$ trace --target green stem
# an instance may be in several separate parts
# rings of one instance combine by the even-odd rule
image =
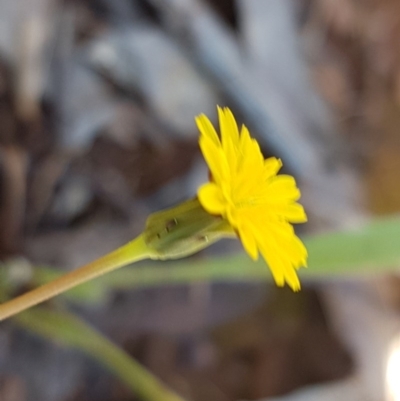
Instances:
[[[182,401],[184,400],[172,391],[125,352],[104,336],[77,317],[67,312],[47,310],[43,308],[35,308],[15,317],[16,321],[24,327],[40,335],[65,344],[81,350],[93,357],[116,374],[134,393],[144,400],[149,401]]]
[[[139,237],[120,248],[80,268],[70,272],[53,281],[0,305],[0,321],[5,319],[29,308],[64,292],[78,285],[86,282],[118,268],[134,262],[148,258],[150,254],[142,236]]]

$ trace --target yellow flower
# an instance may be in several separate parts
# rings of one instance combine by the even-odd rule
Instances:
[[[247,128],[243,125],[240,132],[232,112],[227,108],[218,108],[221,139],[206,115],[197,116],[196,122],[201,134],[199,141],[200,147],[210,170],[211,180],[198,189],[198,199],[205,210],[211,214],[220,215],[229,222],[241,240],[244,248],[253,260],[257,259],[260,252],[270,268],[278,286],[283,286],[286,282],[295,292],[301,288],[296,270],[302,266],[306,266],[307,250],[301,241],[295,234],[291,223],[302,223],[308,221],[304,209],[297,201],[301,195],[293,177],[286,175],[277,175],[282,165],[281,161],[274,157],[264,159],[257,141],[251,137]]]

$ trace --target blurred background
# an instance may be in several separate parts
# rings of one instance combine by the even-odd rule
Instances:
[[[114,249],[140,233],[148,214],[194,196],[198,186],[207,179],[207,169],[199,152],[194,117],[203,112],[216,122],[216,105],[229,106],[241,123],[245,123],[260,143],[266,157],[274,155],[283,159],[284,171],[297,176],[310,222],[299,230],[300,236],[356,227],[374,216],[397,213],[400,207],[400,1],[389,0],[0,0],[0,249],[2,282],[0,290],[12,297],[36,285],[39,273],[71,270]],[[302,279],[303,289],[299,294],[264,282],[204,283],[141,288],[113,285],[98,293],[52,300],[47,306],[53,310],[72,310],[126,351],[187,400],[204,401],[262,400],[400,400],[400,279],[394,275]],[[12,319],[0,325],[0,401],[125,401],[138,399],[111,371],[80,351],[38,335]],[[242,251],[239,241],[223,241],[195,257],[205,259]]]

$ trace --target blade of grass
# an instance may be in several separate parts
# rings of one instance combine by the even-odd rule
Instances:
[[[148,401],[183,401],[183,399],[170,390],[155,377],[125,352],[114,344],[108,339],[80,319],[70,313],[50,310],[41,307],[29,310],[18,315],[13,318],[16,322],[26,329],[46,338],[78,349],[86,353],[97,360],[111,371],[129,388],[142,399]]]
[[[384,219],[377,219],[363,226],[347,231],[327,233],[322,235],[310,236],[303,238],[309,253],[309,269],[300,269],[299,273],[302,278],[326,278],[347,275],[392,272],[400,267],[400,218],[396,216]],[[80,287],[80,294],[81,298],[86,292],[88,299],[92,291],[97,294],[112,288],[128,289],[133,288],[177,284],[183,284],[204,281],[242,281],[269,280],[271,276],[262,259],[256,262],[251,261],[245,253],[220,257],[199,259],[188,259],[170,262],[153,262],[119,270]]]

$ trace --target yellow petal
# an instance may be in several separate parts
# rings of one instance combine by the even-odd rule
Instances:
[[[199,145],[203,154],[203,156],[216,182],[220,183],[224,182],[228,182],[230,178],[229,169],[225,156],[221,148],[215,145],[215,143],[207,137],[203,136],[199,140]]]
[[[292,226],[287,223],[277,223],[257,221],[253,220],[253,224],[258,246],[272,273],[277,285],[282,287],[286,281],[294,291],[299,290],[299,282],[296,271],[299,267],[303,265],[307,255],[303,244],[295,235]]]
[[[259,249],[270,270],[277,286],[283,287],[285,283],[284,266],[278,255],[274,249],[269,249],[268,245],[264,245]]]
[[[226,156],[227,161],[229,166],[232,171],[236,171],[237,161],[238,163],[238,157],[237,152],[239,140],[239,135],[237,125],[235,120],[230,110],[226,108],[223,109],[219,107],[218,108],[219,121],[220,127],[222,148]]]
[[[240,143],[239,143],[241,150],[242,148],[243,153],[246,153],[246,150],[250,147],[252,138],[251,137],[249,131],[245,125],[242,125],[241,131],[240,134]]]
[[[271,157],[264,160],[264,176],[265,180],[266,180],[277,174],[282,166],[282,163],[280,159],[273,157]]]
[[[203,135],[208,138],[214,142],[216,146],[221,146],[220,141],[217,133],[214,127],[209,119],[203,114],[200,115],[195,118],[196,124],[202,135]]]
[[[303,223],[307,221],[307,216],[304,210],[303,206],[298,203],[292,203],[288,204],[280,203],[281,204],[270,203],[269,205],[267,204],[256,208],[259,209],[263,209],[268,208],[270,213],[275,214],[277,218],[282,218],[292,223]]]
[[[222,142],[224,142],[224,139],[229,138],[236,147],[239,145],[239,132],[237,124],[235,119],[230,109],[226,107],[224,108],[218,107],[218,111],[220,127]]]
[[[223,198],[222,193],[220,189],[216,184],[212,183],[206,183],[199,188],[197,192],[199,201],[203,207],[208,213],[213,214],[224,214],[225,208],[225,202]]]
[[[300,238],[295,235],[292,240],[292,246],[295,251],[296,249],[296,258],[298,261],[298,266],[295,268],[303,267],[307,267],[307,263],[308,253],[306,248],[304,244],[301,240]]]
[[[258,248],[257,243],[255,239],[254,234],[250,225],[246,224],[241,224],[238,230],[239,232],[240,239],[244,248],[247,253],[253,260],[257,260],[258,258]]]
[[[237,171],[242,173],[244,172],[250,175],[254,172],[256,172],[261,175],[262,173],[264,163],[264,159],[259,146],[256,140],[251,137],[248,130],[246,126],[243,125],[241,130],[239,144],[238,154]]]
[[[296,292],[300,291],[301,288],[300,281],[296,272],[293,268],[289,269],[285,272],[285,280],[295,293]]]
[[[290,259],[286,253],[277,247],[276,243],[274,243],[272,237],[269,237],[268,243],[260,247],[261,252],[269,267],[273,275],[275,281],[278,286],[282,286],[286,283],[295,291],[300,290],[300,282],[297,275],[296,270]]]
[[[266,188],[266,193],[269,198],[273,201],[280,200],[290,200],[294,201],[298,200],[301,194],[299,189],[297,188],[295,179],[291,176],[287,175],[279,175],[270,179]]]
[[[233,180],[232,178],[232,193],[235,199],[242,202],[255,196],[260,187],[260,183],[262,183],[262,175],[259,174],[259,170],[253,169],[251,173],[242,170],[240,173],[239,172]]]

